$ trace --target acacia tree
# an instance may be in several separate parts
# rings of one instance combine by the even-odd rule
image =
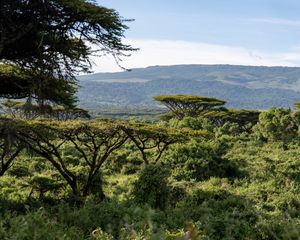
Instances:
[[[71,188],[74,196],[79,197],[84,197],[88,195],[93,191],[96,179],[100,168],[110,155],[114,151],[119,148],[128,138],[116,123],[103,121],[83,123],[79,121],[67,121],[63,123],[56,121],[33,121],[25,122],[19,121],[16,126],[18,138],[37,154],[48,160],[66,181]],[[66,160],[64,147],[73,146],[73,150],[71,156],[72,160]],[[100,197],[104,196],[100,185],[98,189]],[[80,169],[77,171],[78,166]]]
[[[159,161],[162,155],[167,149],[170,145],[179,142],[184,141],[187,137],[186,133],[181,132],[174,129],[156,126],[152,124],[136,123],[127,123],[122,126],[123,131],[127,134],[129,138],[135,145],[140,152],[143,160],[145,164],[156,163]]]
[[[122,131],[121,126],[117,123],[105,121],[98,121],[87,124],[83,124],[79,122],[75,125],[69,126],[64,132],[64,138],[70,142],[74,147],[77,151],[80,157],[85,163],[88,167],[88,171],[86,181],[82,189],[82,195],[86,196],[93,192],[93,183],[97,176],[101,167],[111,154],[113,152],[121,147],[125,143],[128,138],[128,136]],[[104,194],[102,190],[102,186],[96,190],[100,196],[100,197],[104,197]]]
[[[91,66],[90,56],[96,51],[98,55],[112,54],[118,60],[135,49],[123,43],[124,33],[128,27],[125,25],[127,20],[122,18],[115,10],[106,8],[87,0],[37,0],[33,1],[17,0],[2,0],[0,6],[0,62],[7,64],[3,67],[14,68],[3,75],[0,67],[0,97],[22,98],[26,97],[30,100],[35,97],[41,106],[46,101],[65,103],[68,96],[68,107],[75,103],[74,94],[76,90],[75,74],[79,72],[87,72]],[[60,98],[61,93],[65,93],[64,97]]]
[[[179,95],[159,95],[161,96],[156,96],[153,98],[157,101],[158,101],[167,107],[177,118],[181,119],[185,116],[189,116],[194,117],[198,116],[203,112],[209,109],[212,109],[217,107],[222,106],[226,103],[225,101],[214,98],[210,98],[201,96]]]
[[[32,71],[29,69],[24,69],[15,65],[9,64],[0,64],[0,97],[10,99],[27,99],[28,105],[34,104],[35,101],[42,110],[45,105],[54,104],[61,105],[66,107],[71,108],[75,106],[76,99],[75,94],[77,90],[77,87],[73,79],[65,79],[50,75],[46,73],[36,72]]]
[[[0,176],[3,176],[12,165],[15,159],[23,149],[23,144],[19,141],[16,139],[14,125],[12,125],[10,120],[5,119],[1,119],[0,124],[0,161],[1,159],[0,168]]]
[[[204,113],[204,117],[207,118],[219,127],[225,124],[226,122],[235,123],[241,128],[241,130],[245,131],[249,130],[258,122],[260,111],[256,110],[235,109],[231,109],[223,108],[224,107],[217,109],[211,109],[211,110]]]
[[[0,104],[0,107],[5,114],[12,118],[34,119],[42,117],[42,118],[46,118],[60,120],[66,120],[83,119],[90,118],[88,111],[77,107],[73,108],[67,108],[63,106],[58,106],[44,105],[43,108],[35,104],[32,104],[20,101],[13,101],[9,100]]]

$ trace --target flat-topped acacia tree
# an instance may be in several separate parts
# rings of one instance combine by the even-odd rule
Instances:
[[[17,157],[22,150],[24,146],[19,140],[15,138],[15,130],[14,125],[10,125],[10,120],[6,119],[1,119],[0,124],[0,172],[0,176],[3,176],[12,165],[13,162]]]
[[[213,122],[213,123],[219,127],[223,125],[227,122],[234,123],[238,124],[240,128],[244,131],[247,131],[251,129],[251,127],[255,125],[258,121],[260,112],[262,111],[257,110],[235,109],[220,108],[218,109],[214,109],[205,113],[204,116],[206,118]]]
[[[120,127],[118,123],[111,121],[93,121],[84,123],[80,121],[44,121],[15,121],[15,127],[18,139],[24,143],[29,148],[52,164],[52,165],[66,181],[72,190],[74,196],[78,199],[85,197],[93,192],[96,184],[98,186],[97,190],[99,197],[103,198],[102,186],[96,180],[99,175],[101,166],[107,160],[111,153],[121,147],[128,137]],[[65,157],[65,147],[71,148],[71,160]]]
[[[153,124],[140,123],[134,122],[136,123],[127,123],[122,125],[122,129],[137,148],[141,154],[144,162],[147,165],[151,163],[153,164],[157,163],[160,159],[162,155],[170,145],[179,142],[186,140],[187,136],[180,132],[173,129],[160,127]]]
[[[132,122],[128,123],[123,123],[121,127],[126,134],[136,147],[141,154],[143,160],[146,165],[150,164],[154,164],[158,163],[163,154],[168,148],[169,146],[173,144],[188,141],[189,137],[204,138],[210,138],[209,134],[205,131],[191,131],[187,129],[176,129],[168,127],[164,127],[157,125],[138,122]]]
[[[158,101],[167,107],[177,118],[181,119],[185,116],[189,116],[194,117],[199,116],[203,111],[214,108],[222,106],[227,102],[219,99],[206,97],[204,96],[199,96],[183,95],[179,94],[177,95],[164,95],[156,96],[153,98],[157,101]]]
[[[36,104],[26,102],[18,101],[13,101],[9,100],[0,104],[0,107],[5,114],[12,118],[29,119],[43,118],[50,119],[62,120],[87,119],[91,117],[88,113],[88,111],[77,107],[72,108],[68,108],[64,106],[58,105],[54,106],[50,105],[44,105],[42,108]]]

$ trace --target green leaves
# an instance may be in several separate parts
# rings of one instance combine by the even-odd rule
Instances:
[[[205,110],[224,105],[227,102],[215,98],[211,98],[200,96],[178,95],[160,95],[162,96],[158,96],[154,97],[155,100],[160,102],[166,106],[169,110],[173,112],[177,118],[181,119],[185,116],[193,116],[193,117],[197,116]]]
[[[188,139],[188,131],[165,128],[151,124],[139,123],[129,123],[110,120],[99,120],[87,122],[77,121],[67,121],[63,122],[43,119],[45,120],[33,120],[29,121],[15,120],[8,120],[15,130],[14,137],[23,143],[30,149],[40,156],[46,159],[52,164],[71,187],[74,195],[86,196],[90,194],[101,167],[111,154],[122,146],[129,138],[139,150],[145,163],[158,162],[164,151],[172,144]],[[73,164],[63,157],[64,150],[64,146],[70,146],[73,150]],[[73,169],[77,162],[85,168],[85,178],[80,180],[79,174]]]
[[[290,109],[276,108],[272,108],[268,111],[260,113],[258,124],[254,128],[255,133],[261,138],[266,140],[275,141],[286,141],[297,135],[297,127],[295,122],[292,116]]]
[[[55,0],[45,1],[41,0],[33,1],[11,0],[2,0],[0,11],[1,16],[0,23],[0,63],[8,63],[12,65],[0,65],[0,97],[17,98],[36,98],[38,103],[48,101],[70,107],[74,107],[77,99],[74,95],[77,90],[76,74],[84,72],[88,73],[92,63],[89,58],[96,52],[100,55],[110,54],[118,61],[132,51],[136,50],[129,45],[123,44],[124,31],[128,28],[125,24],[125,20],[114,10],[99,6],[94,1],[80,0]]]
[[[135,145],[140,152],[145,163],[146,164],[153,163],[153,164],[157,163],[160,159],[162,155],[167,149],[170,145],[187,140],[192,133],[196,135],[197,133],[192,131],[186,130],[180,130],[172,128],[163,127],[152,124],[149,124],[133,122],[133,123],[122,124],[123,131],[127,134],[129,138]],[[205,134],[201,131],[200,135],[198,131],[199,135],[203,136]]]
[[[54,106],[46,104],[40,105],[29,103],[30,102],[14,101],[9,100],[0,104],[0,106],[5,114],[12,118],[27,119],[35,119],[39,118],[50,119],[62,120],[83,119],[90,118],[88,111],[83,109],[74,107],[75,108],[71,108],[64,106],[59,106],[61,105]]]

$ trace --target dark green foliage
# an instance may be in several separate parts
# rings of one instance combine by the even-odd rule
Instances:
[[[124,32],[128,28],[124,24],[125,20],[120,17],[116,11],[99,6],[92,2],[82,0],[70,1],[37,1],[34,3],[17,0],[12,1],[5,1],[2,3],[1,13],[2,17],[1,26],[2,33],[1,38],[1,59],[5,59],[22,63],[28,65],[34,64],[48,70],[55,68],[58,73],[63,70],[70,74],[79,67],[83,70],[88,67],[87,63],[89,54],[91,53],[87,43],[92,43],[101,46],[101,50],[105,52],[110,52],[118,56],[122,55],[124,52],[132,50],[131,46],[126,45],[121,42]],[[41,60],[49,60],[49,62],[44,61],[43,65],[39,65]],[[58,65],[62,62],[62,66]]]
[[[15,66],[6,64],[1,64],[0,67],[0,79],[1,95],[2,97],[11,98],[24,98],[28,96],[28,93],[32,85],[30,81],[30,76],[26,75],[21,69]]]
[[[167,180],[169,174],[168,170],[159,165],[146,165],[142,170],[139,175],[139,179],[134,183],[133,191],[132,195],[133,193],[134,198],[137,203],[145,204],[149,204],[152,208],[158,208],[162,209],[166,207],[168,203],[170,195],[170,187]]]
[[[13,162],[18,156],[24,147],[24,144],[16,138],[16,129],[14,128],[14,124],[11,124],[10,120],[6,119],[1,119],[0,122],[0,172],[0,176],[3,176],[8,169],[12,166]]]
[[[254,110],[248,110],[240,109],[242,110],[232,109],[221,108],[219,109],[213,109],[209,111],[208,111],[203,115],[218,126],[222,126],[226,123],[235,123],[239,126],[240,130],[240,132],[247,131],[248,131],[258,122],[260,111]]]
[[[42,1],[2,0],[0,10],[1,15],[0,26],[0,61],[11,65],[2,65],[0,69],[0,96],[12,98],[36,98],[38,103],[48,101],[72,107],[75,102],[74,94],[77,90],[76,85],[75,74],[79,72],[88,72],[91,66],[89,58],[96,50],[104,54],[111,54],[117,61],[128,52],[135,50],[130,46],[122,43],[124,32],[127,28],[125,19],[121,18],[115,10],[106,8],[98,5],[94,2],[83,0],[60,0]],[[95,49],[91,49],[90,45],[94,45]]]
[[[3,219],[1,219],[0,228],[0,239],[19,239],[28,240],[32,239],[43,240],[41,239],[50,240],[57,239],[60,235],[59,239],[77,239],[79,240],[83,238],[84,232],[78,228],[72,228],[68,229],[62,225],[57,223],[57,221],[53,221],[46,212],[42,208],[38,211],[33,213],[28,213],[25,215],[21,215],[17,217],[7,216]],[[6,227],[9,225],[9,228]]]
[[[79,108],[75,107],[53,106],[45,104],[41,105],[33,104],[29,102],[20,102],[8,100],[8,101],[2,103],[0,106],[5,114],[12,118],[30,119],[43,118],[62,120],[83,119],[91,117],[86,110]]]
[[[224,150],[222,143],[213,142],[209,143],[203,142],[198,142],[193,141],[183,145],[176,145],[171,149],[166,157],[165,162],[172,165],[172,175],[175,179],[180,180],[189,180],[194,179],[198,181],[210,179],[208,178],[212,177],[226,177],[230,179],[234,177],[238,177],[240,173],[235,163],[229,161],[225,158],[222,157]]]
[[[37,72],[30,69],[23,69],[17,66],[5,64],[0,64],[0,96],[4,98],[13,99],[22,99],[26,98],[28,103],[36,102],[40,106],[42,107],[46,104],[57,104],[66,107],[70,108],[74,107],[77,100],[74,94],[76,93],[77,89],[76,82],[71,79],[61,79],[55,76],[49,74]]]
[[[277,108],[273,108],[268,111],[260,113],[258,124],[255,127],[255,131],[259,138],[272,141],[287,141],[296,136],[297,132],[297,126],[294,119],[293,120],[292,114],[290,109]]]
[[[204,117],[184,117],[183,119],[179,121],[175,119],[173,119],[170,121],[169,122],[170,124],[180,128],[188,128],[194,130],[203,130],[213,134],[215,127],[215,126],[211,121]]]
[[[257,236],[253,224],[257,223],[258,217],[252,205],[249,201],[238,196],[232,195],[229,193],[220,189],[218,192],[210,192],[198,191],[193,193],[193,195],[188,197],[183,204],[186,204],[185,207],[191,210],[190,216],[194,219],[198,219],[196,227],[197,226],[204,232],[206,236],[209,236],[215,239],[238,239],[242,236],[244,238],[255,239]]]
[[[125,143],[123,147],[118,150],[117,152],[113,153],[107,162],[106,161],[105,168],[109,171],[115,173],[121,173],[126,175],[131,174],[137,173],[140,169],[142,164],[144,163],[140,156],[140,155],[136,150],[133,143],[128,142],[126,143]]]

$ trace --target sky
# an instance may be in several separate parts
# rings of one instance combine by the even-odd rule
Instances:
[[[98,4],[106,7],[115,9],[122,17],[135,20],[127,24],[131,28],[125,32],[124,42],[141,49],[128,57],[123,59],[121,65],[126,68],[134,68],[158,65],[191,64],[228,64],[270,66],[300,66],[300,0],[167,0],[97,0]],[[93,58],[95,65],[92,69],[96,72],[110,72],[123,71],[115,63],[111,56],[99,58]]]

